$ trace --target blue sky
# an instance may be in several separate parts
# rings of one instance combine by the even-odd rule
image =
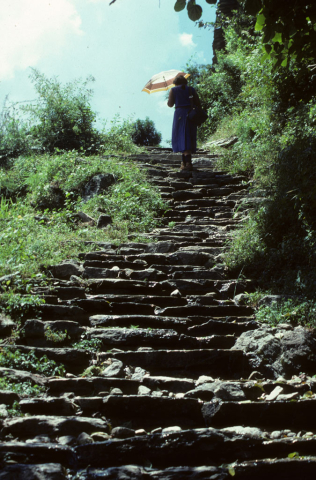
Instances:
[[[188,18],[185,10],[177,14],[174,10],[174,0],[118,0],[110,7],[109,0],[4,0],[0,6],[0,101],[2,105],[6,94],[12,102],[36,99],[33,87],[29,79],[30,67],[35,67],[48,77],[57,76],[62,83],[91,75],[96,79],[92,85],[94,92],[92,107],[98,114],[98,119],[110,121],[118,112],[123,119],[130,116],[143,119],[147,116],[154,121],[157,129],[162,133],[164,141],[170,139],[173,111],[166,106],[165,92],[149,95],[141,90],[151,76],[163,70],[176,69],[182,70],[190,59],[199,63],[211,63],[213,34],[211,30],[198,29]],[[204,21],[215,21],[215,9],[202,0],[199,2],[204,10],[203,17]]]

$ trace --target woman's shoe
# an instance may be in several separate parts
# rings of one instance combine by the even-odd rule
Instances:
[[[186,168],[184,162],[182,161],[181,165],[180,170],[185,170]]]
[[[184,165],[184,170],[188,171],[192,171],[193,169],[192,163],[190,162],[186,162],[185,167]]]

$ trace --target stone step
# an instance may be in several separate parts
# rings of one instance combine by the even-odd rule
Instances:
[[[297,450],[302,456],[313,455],[316,444],[316,440],[296,439],[288,439],[269,441],[259,430],[236,427],[231,430],[202,429],[189,430],[173,433],[169,433],[166,442],[166,434],[153,434],[102,443],[95,443],[74,447],[81,468],[92,467],[104,468],[116,465],[142,465],[145,457],[149,459],[153,468],[168,468],[172,462],[172,466],[183,466],[184,462],[188,466],[232,464],[238,458],[239,462],[252,458],[257,460],[269,458],[274,459],[285,457]],[[301,478],[297,467],[296,472],[299,476],[294,478]]]
[[[26,354],[30,353],[32,350],[38,359],[45,355],[49,360],[54,360],[58,365],[63,364],[68,372],[74,374],[81,374],[84,369],[87,368],[91,359],[91,355],[88,351],[81,349],[75,349],[66,347],[54,348],[44,348],[27,346],[21,345],[16,346],[10,346],[10,350],[14,351],[18,350]]]
[[[190,319],[184,318],[156,316],[156,315],[129,315],[92,315],[89,320],[91,327],[121,327],[119,328],[127,327],[131,327],[131,325],[136,325],[140,328],[156,328],[175,329],[178,333],[186,332],[188,327],[194,323]]]
[[[205,403],[202,408],[203,415],[207,426],[218,427],[223,427],[230,426],[234,424],[243,425],[245,424],[252,427],[262,427],[277,430],[284,429],[305,430],[316,430],[316,420],[314,415],[316,399],[307,399],[309,400],[258,402],[220,402]]]
[[[219,305],[217,306],[199,306],[198,308],[195,306],[173,307],[167,307],[159,310],[157,313],[160,316],[169,316],[184,317],[200,315],[207,316],[211,318],[230,316],[251,316],[254,311],[251,307],[230,305],[231,306],[223,306]]]
[[[118,327],[94,328],[87,330],[86,335],[87,339],[101,339],[103,350],[108,350],[112,348],[118,348],[122,350],[137,350],[141,347],[149,347],[153,349],[165,348],[172,349],[185,349],[212,348],[227,349],[232,347],[235,343],[234,337],[222,335],[224,336],[213,335],[201,338],[179,334],[176,330],[168,329],[162,329],[143,328],[136,325],[129,328],[123,327]]]
[[[250,374],[248,361],[243,352],[236,350],[214,349],[201,349],[197,350],[162,350],[115,352],[110,354],[113,358],[121,361],[125,365],[136,367],[140,367],[151,373],[163,375],[167,372],[175,372],[177,377],[188,377],[196,378],[200,375],[208,375],[228,379],[242,376],[247,378]],[[99,362],[105,361],[109,358],[109,353],[98,353]]]

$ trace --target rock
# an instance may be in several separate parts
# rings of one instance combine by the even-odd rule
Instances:
[[[92,438],[94,442],[102,442],[106,441],[110,439],[110,435],[106,434],[108,433],[100,432],[95,432],[91,434],[91,438]]]
[[[196,382],[196,386],[202,385],[202,384],[206,383],[210,383],[214,382],[214,379],[212,377],[204,375],[200,376]]]
[[[108,364],[109,366],[104,369],[101,373],[102,376],[107,377],[123,377],[124,373],[123,364],[120,360],[109,358],[107,362],[103,362]]]
[[[3,418],[8,418],[9,415],[5,404],[0,404],[0,418],[5,419]]]
[[[121,389],[117,388],[113,388],[110,393],[112,395],[123,395],[123,393]]]
[[[172,427],[167,427],[162,429],[162,434],[167,434],[174,433],[182,431],[182,428],[178,426],[170,426]]]
[[[279,394],[276,399],[278,401],[289,401],[291,400],[299,397],[299,392],[292,392],[294,393],[286,394]]]
[[[255,355],[250,358],[252,363],[256,370],[270,377],[278,378],[280,375],[288,378],[295,374],[302,372],[309,374],[313,374],[316,370],[316,337],[314,332],[300,326],[290,330],[267,327],[262,327],[256,330],[243,332],[237,340],[232,350],[242,350],[246,353],[251,353]]]
[[[281,431],[273,431],[272,433],[271,431],[270,438],[273,439],[278,439],[282,437],[283,436],[283,432]]]
[[[46,385],[48,379],[43,376],[36,374],[34,374],[24,371],[11,368],[4,367],[0,367],[0,378],[6,377],[6,378],[11,380],[16,383],[29,382],[33,385],[37,384],[38,385],[42,385],[40,386]]]
[[[77,442],[80,446],[81,445],[92,443],[94,442],[93,438],[91,436],[84,432],[83,432],[79,434],[77,438]]]
[[[22,464],[7,465],[0,471],[0,480],[62,480],[66,480],[67,477],[63,466],[59,464],[47,463],[45,464],[30,465]]]
[[[248,379],[251,380],[264,380],[264,376],[259,372],[258,371],[254,371],[249,375]]]
[[[103,431],[107,432],[109,427],[107,422],[99,419],[87,417],[66,417],[44,416],[37,415],[39,416],[32,416],[9,419],[5,419],[3,427],[2,434],[5,435],[11,434],[15,437],[22,438],[32,438],[37,435],[45,434],[51,436],[61,436],[68,435],[70,431],[74,435],[79,435],[83,430],[90,434],[94,431]]]
[[[0,314],[0,337],[7,337],[11,335],[12,331],[16,326],[16,323],[11,320],[10,318],[5,315],[1,313]]]
[[[249,298],[247,294],[237,294],[239,295],[235,295],[233,300],[236,305],[246,305],[247,303],[247,299]]]
[[[156,428],[151,431],[151,434],[160,434],[162,432],[162,428],[160,427]]]
[[[39,197],[35,204],[36,207],[42,210],[51,210],[60,209],[64,208],[66,196],[63,190],[56,185],[58,184],[51,183],[46,191],[44,196]]]
[[[97,224],[97,228],[102,229],[100,228],[104,228],[113,223],[112,218],[110,215],[106,215],[102,214],[101,216],[100,214]]]
[[[214,384],[203,383],[198,386],[194,389],[189,391],[184,395],[185,397],[198,398],[204,401],[211,401],[214,396]]]
[[[145,386],[141,385],[138,389],[138,395],[149,395],[151,394],[151,390]]]
[[[263,432],[259,428],[253,427],[233,426],[235,427],[229,427],[221,429],[222,432],[227,432],[235,434],[233,435],[241,436],[244,438],[257,439],[261,439],[263,436]]]
[[[170,296],[176,297],[180,297],[182,296],[181,292],[177,289],[175,290],[174,291],[170,293]]]
[[[111,434],[113,438],[118,438],[122,439],[131,437],[135,436],[135,430],[129,428],[123,427],[116,427],[112,429]]]
[[[83,272],[83,268],[80,264],[67,261],[65,262],[57,265],[53,265],[46,268],[52,273],[52,274],[54,278],[69,280],[72,275],[76,276],[80,276]]]
[[[268,401],[272,401],[276,399],[284,390],[282,387],[278,386],[269,394],[264,398]]]
[[[63,332],[67,331],[67,335],[71,337],[77,338],[82,334],[84,330],[77,322],[73,321],[60,320],[52,321],[43,321],[35,319],[30,319],[25,322],[23,330],[23,334],[25,338],[32,338],[30,339],[39,338],[44,338],[48,327],[52,332],[56,331]]]
[[[19,404],[22,412],[33,415],[54,415],[57,411],[59,416],[67,416],[74,415],[78,409],[76,405],[69,399],[64,397],[54,398],[56,397],[46,397],[44,398],[30,398],[21,400]]]
[[[147,435],[147,432],[143,429],[139,429],[135,431],[135,435],[138,436]]]
[[[82,223],[86,223],[91,225],[91,226],[95,225],[96,222],[95,221],[93,218],[81,211],[79,212],[76,213],[76,214],[80,219]]]
[[[62,436],[57,439],[59,444],[64,445],[73,445],[75,444],[77,440],[76,437],[75,437],[71,435],[65,435],[63,436]]]
[[[84,201],[86,201],[95,196],[103,193],[108,190],[108,188],[116,182],[116,177],[110,173],[104,174],[99,174],[92,177],[85,185],[82,190],[81,196]]]
[[[15,401],[19,401],[19,395],[14,392],[13,392],[6,390],[0,390],[0,404],[3,404],[7,406],[12,406]]]
[[[226,401],[242,401],[246,400],[246,397],[240,385],[236,383],[227,382],[223,382],[223,383],[216,384],[218,383],[213,384],[214,392],[215,396],[220,399]]]

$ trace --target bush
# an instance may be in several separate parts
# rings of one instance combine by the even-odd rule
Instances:
[[[88,88],[88,84],[95,79],[91,76],[84,81],[76,80],[63,86],[55,77],[48,79],[36,69],[32,69],[30,77],[38,96],[38,100],[34,104],[30,104],[22,108],[22,111],[29,115],[32,122],[30,133],[44,151],[52,152],[56,149],[65,150],[70,150],[74,149],[79,150],[96,151],[100,143],[100,137],[93,125],[97,115],[92,111],[90,103],[92,95],[92,90]]]
[[[146,119],[144,120],[137,119],[133,125],[132,135],[132,139],[134,143],[140,146],[153,146],[157,145],[161,142],[162,136],[156,129],[153,121],[146,117]]]

